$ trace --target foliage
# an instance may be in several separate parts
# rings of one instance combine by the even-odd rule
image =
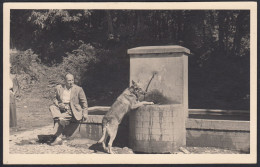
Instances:
[[[19,52],[18,54],[11,54],[10,57],[10,61],[12,68],[13,73],[19,74],[23,73],[21,72],[28,73],[26,72],[33,70],[29,67],[31,67],[33,61],[36,62],[38,61],[39,63],[38,55],[34,54],[32,50],[30,49],[27,50],[23,52]]]
[[[94,47],[88,44],[84,44],[83,42],[78,49],[72,51],[72,53],[67,53],[68,56],[64,58],[62,62],[59,66],[59,68],[64,75],[67,72],[71,73],[74,75],[76,82],[80,84],[81,85],[85,80],[85,75],[89,69],[91,65],[97,63],[98,61],[98,57],[96,54]]]
[[[43,66],[42,66],[37,54],[36,54],[30,49],[29,49],[25,51],[15,52],[10,54],[11,72],[12,74],[16,74],[16,76],[17,78],[21,89],[24,89],[30,87],[30,84],[33,84],[39,81],[41,77],[45,74],[45,70]]]
[[[27,81],[28,79],[28,82],[34,82],[39,80],[41,73],[40,59],[39,59],[37,54],[33,54],[35,53],[30,49],[27,50],[23,52],[20,52],[13,54],[10,55],[11,71],[12,73],[21,75],[22,74],[27,74],[22,78],[26,78]]]
[[[127,49],[134,47],[152,45],[181,45],[190,49],[192,53],[189,59],[189,103],[191,108],[207,107],[212,108],[218,107],[223,108],[228,107],[226,100],[235,99],[230,106],[233,108],[239,106],[238,108],[249,108],[249,99],[247,98],[249,94],[249,74],[250,38],[249,34],[250,26],[250,14],[248,10],[136,10],[11,10],[11,47],[21,50],[26,50],[31,48],[38,55],[42,63],[49,66],[58,72],[69,70],[76,74],[79,79],[78,83],[82,85],[88,93],[89,98],[97,99],[103,96],[109,97],[111,94],[111,101],[128,85],[129,71],[129,58],[126,53]],[[237,102],[246,99],[243,104]]]

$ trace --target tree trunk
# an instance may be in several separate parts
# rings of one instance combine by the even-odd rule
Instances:
[[[107,19],[108,27],[108,35],[113,35],[114,33],[112,20],[110,11],[108,10],[106,10]]]
[[[182,11],[177,11],[178,23],[177,21],[178,27],[178,32],[177,41],[181,41],[183,38],[183,15]]]
[[[225,27],[225,15],[224,11],[220,11],[218,15],[219,31],[219,50],[224,52],[225,54],[226,47],[225,49],[224,38],[224,33],[226,28]]]
[[[144,23],[143,14],[145,14],[141,11],[137,11],[137,33],[141,32],[143,28],[143,21]]]
[[[247,12],[248,11],[240,11],[240,12],[236,20],[236,30],[234,40],[233,53],[235,53],[235,55],[239,55],[241,44],[241,40],[243,36],[243,23],[242,19],[246,16]]]

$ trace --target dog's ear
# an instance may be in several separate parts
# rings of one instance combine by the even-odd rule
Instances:
[[[133,79],[132,81],[132,85],[135,85],[133,86],[137,85],[135,81]]]

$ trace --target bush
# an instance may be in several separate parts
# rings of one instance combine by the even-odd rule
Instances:
[[[11,72],[12,74],[16,74],[17,76],[18,81],[22,90],[24,88],[29,85],[27,84],[32,84],[38,81],[43,73],[42,65],[40,63],[40,59],[39,59],[37,54],[33,54],[35,53],[30,49],[29,49],[25,51],[20,51],[13,53],[10,54]]]
[[[34,52],[30,49],[28,49],[28,50],[20,52],[15,53],[10,55],[11,71],[12,73],[17,74],[28,73],[32,72],[32,68],[31,67],[34,61],[35,63],[40,62],[38,55],[34,54]]]
[[[51,67],[50,70],[50,77],[49,75],[50,80],[55,80],[55,82],[60,83],[62,82],[62,76],[68,72],[74,75],[75,81],[76,84],[82,85],[82,84],[86,79],[85,77],[87,72],[91,66],[92,66],[98,62],[99,60],[96,55],[96,51],[94,47],[89,44],[84,44],[84,43],[80,45],[78,49],[72,51],[72,53],[66,53],[68,57],[64,57],[62,62],[56,66]]]

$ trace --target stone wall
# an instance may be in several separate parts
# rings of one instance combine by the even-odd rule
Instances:
[[[249,152],[250,148],[250,122],[248,121],[221,120],[194,119],[188,119],[188,120],[186,124],[186,134],[187,146],[200,147],[211,147],[226,148],[243,151],[245,152]]]

